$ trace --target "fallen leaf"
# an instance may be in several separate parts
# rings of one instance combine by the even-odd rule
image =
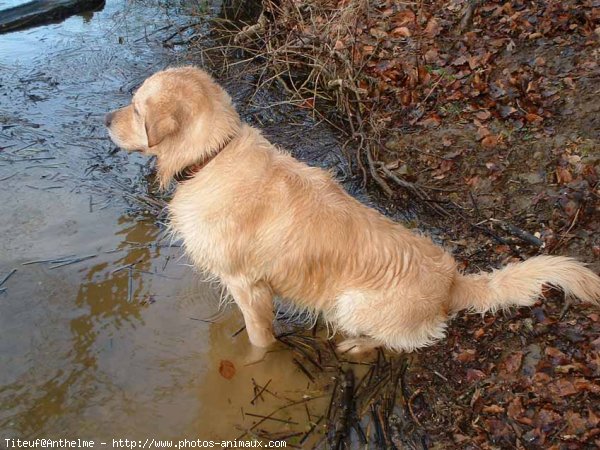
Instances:
[[[557,396],[563,397],[573,395],[578,392],[573,383],[568,380],[564,379],[559,379],[552,383],[548,386],[548,390],[554,394],[559,395]]]
[[[409,37],[411,36],[411,34],[410,30],[406,27],[396,27],[391,32],[392,36]]]
[[[511,106],[497,106],[497,108],[502,118],[506,118],[513,114],[518,111],[517,110],[517,109]]]
[[[224,378],[229,379],[230,379],[235,375],[236,371],[234,364],[231,361],[227,360],[220,360],[219,372]]]
[[[573,179],[573,177],[571,173],[567,168],[561,167],[557,167],[556,171],[556,175],[557,181],[560,184],[566,184],[570,183]]]
[[[506,440],[510,439],[513,433],[512,429],[502,420],[495,419],[485,420],[486,427],[489,431],[493,440],[497,442]]]
[[[414,23],[416,18],[414,12],[408,9],[398,11],[398,13],[394,15],[392,19],[391,20],[394,24],[398,26],[403,25],[410,23]]]
[[[577,390],[581,391],[584,390],[593,393],[597,395],[600,394],[600,384],[598,384],[584,378],[577,378],[574,382],[574,386]]]
[[[501,86],[500,82],[496,83],[490,83],[490,95],[494,98],[498,98],[503,96],[507,94],[506,93],[505,89]]]
[[[552,358],[558,360],[556,361],[568,362],[569,360],[565,354],[558,349],[553,347],[546,347],[545,352],[546,355]]]
[[[525,117],[526,121],[530,123],[539,123],[543,121],[543,118],[537,114],[529,113],[525,115]]]
[[[378,39],[385,39],[388,37],[388,33],[385,31],[379,28],[371,28],[369,32],[370,32],[371,36],[372,36]]]
[[[485,332],[483,328],[478,328],[473,334],[473,335],[475,339],[479,339],[485,335]]]
[[[468,382],[472,382],[480,380],[486,378],[486,374],[480,370],[476,369],[468,369],[466,373],[466,378]]]
[[[475,113],[475,116],[480,120],[486,120],[490,118],[491,116],[491,112],[490,114],[489,110],[482,110]]]
[[[432,63],[437,61],[439,57],[439,54],[437,50],[433,49],[429,49],[424,55],[425,61],[428,63]]]
[[[464,56],[460,56],[454,60],[451,64],[451,65],[456,66],[462,65],[468,62],[467,57],[463,55]]]
[[[523,352],[518,351],[512,353],[504,359],[503,364],[503,371],[510,374],[514,373],[520,368],[523,358]]]
[[[307,98],[309,99],[305,99],[299,106],[300,108],[309,109],[313,109],[314,107],[314,98]]]
[[[504,412],[505,410],[504,408],[498,405],[491,405],[487,406],[484,406],[482,410],[484,413],[495,414],[499,414]]]
[[[555,412],[549,409],[543,408],[539,412],[535,420],[536,424],[543,430],[541,431],[547,432],[553,429],[557,425],[563,421],[562,416]]]
[[[490,134],[491,135],[486,136],[481,142],[482,146],[486,148],[495,148],[498,144],[498,137]]]
[[[593,427],[597,426],[600,422],[600,418],[593,412],[591,408],[588,408],[588,419],[587,419],[590,425]]]
[[[440,26],[438,19],[434,17],[432,17],[428,22],[425,29],[425,33],[426,33],[428,37],[433,38],[437,36],[440,32],[441,27]]]
[[[427,127],[436,127],[440,125],[441,123],[441,119],[437,114],[433,114],[429,116],[429,117],[418,122],[418,124]]]
[[[460,352],[461,353],[454,354],[454,359],[455,359],[461,362],[469,362],[475,360],[476,352],[474,349],[466,349]]]
[[[507,408],[507,413],[509,417],[515,420],[522,415],[524,411],[523,408],[521,397],[515,397],[510,403]]]
[[[582,434],[586,431],[587,427],[587,421],[580,416],[579,414],[572,411],[568,411],[564,414],[567,424],[567,433],[574,435]]]
[[[491,134],[489,130],[487,128],[483,127],[479,127],[477,131],[477,135],[478,139],[482,139],[490,135]]]
[[[442,139],[442,145],[445,147],[450,147],[453,143],[453,142],[449,137],[445,136]]]

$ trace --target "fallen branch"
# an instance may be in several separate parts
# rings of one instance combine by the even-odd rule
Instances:
[[[341,449],[348,434],[350,427],[350,420],[354,411],[354,383],[355,381],[353,369],[347,369],[343,374],[344,377],[341,384],[340,399],[340,407],[339,414],[334,424],[330,424],[329,427],[332,432],[329,439],[332,449]]]
[[[503,230],[520,239],[530,244],[540,248],[544,246],[544,242],[540,239],[530,233],[515,226],[506,222],[496,219],[490,219],[493,223],[497,223]]]

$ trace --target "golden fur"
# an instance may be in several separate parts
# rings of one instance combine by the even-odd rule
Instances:
[[[127,150],[137,150],[157,156],[158,176],[162,187],[167,186],[175,175],[194,163],[209,161],[193,177],[179,184],[169,206],[172,228],[183,237],[186,250],[197,267],[216,276],[224,283],[243,313],[249,338],[253,345],[264,347],[272,344],[273,296],[279,296],[310,312],[318,312],[350,337],[339,348],[358,353],[381,345],[402,352],[426,346],[443,337],[449,315],[463,308],[481,312],[513,306],[529,306],[537,300],[544,284],[552,284],[583,301],[600,302],[600,278],[581,263],[566,257],[541,256],[493,272],[466,276],[459,273],[454,258],[426,237],[419,236],[355,200],[325,171],[307,166],[270,144],[258,130],[242,123],[227,94],[204,71],[191,67],[163,70],[147,79],[134,96],[132,104],[107,115],[107,126],[114,142]]]

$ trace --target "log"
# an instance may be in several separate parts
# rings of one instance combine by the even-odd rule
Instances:
[[[60,21],[72,15],[86,11],[94,10],[104,5],[105,0],[34,0],[11,8],[0,10],[0,34],[34,26]]]

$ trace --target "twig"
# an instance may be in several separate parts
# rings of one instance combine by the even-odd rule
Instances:
[[[34,260],[25,262],[20,265],[24,265],[23,266],[42,263],[57,263],[73,259],[76,255],[69,255],[67,256],[49,259]]]
[[[233,333],[231,337],[233,338],[237,336],[246,329],[246,326],[245,325],[243,326],[234,333]]]
[[[412,192],[419,200],[428,205],[432,209],[439,214],[444,217],[451,217],[450,213],[436,203],[432,202],[425,192],[416,185],[412,183],[406,181],[399,177],[382,164],[379,164],[379,168],[384,172],[386,176],[395,182],[400,186]]]
[[[16,172],[10,175],[0,179],[0,181],[5,181],[17,175],[18,174],[20,173],[18,172]]]
[[[191,317],[189,317],[190,320],[199,321],[204,323],[208,323],[211,324],[215,322],[210,320],[197,318]]]
[[[333,449],[340,449],[345,438],[347,437],[350,426],[350,419],[354,411],[354,384],[355,382],[354,373],[351,369],[347,369],[344,373],[344,377],[341,388],[341,411],[333,429],[333,434],[331,440]]]
[[[315,378],[313,376],[304,366],[300,361],[295,358],[293,358],[293,361],[299,368],[307,377],[310,381],[314,383],[315,382]]]
[[[254,405],[257,398],[261,396],[263,392],[267,389],[268,385],[271,383],[272,379],[269,379],[269,380],[258,392],[251,401],[250,403],[253,405]]]
[[[246,412],[245,415],[248,416],[256,417],[261,418],[264,420],[262,421],[268,420],[280,422],[288,424],[296,425],[299,423],[289,420],[282,419],[271,417],[272,416],[267,416],[256,414]]]
[[[81,262],[95,257],[99,255],[96,254],[92,254],[94,255],[90,255],[73,259],[57,264],[53,266],[49,267],[50,270],[69,265]]]
[[[305,442],[312,433],[317,426],[321,423],[325,416],[326,415],[322,415],[317,421],[313,423],[309,429],[303,436],[300,440],[299,443],[301,445]]]
[[[48,160],[53,160],[57,158],[53,157],[35,157],[33,158],[29,158],[9,159],[0,159],[0,161],[15,162],[33,161]]]
[[[14,268],[0,281],[0,287],[16,272],[18,271],[16,270],[18,269]]]
[[[412,404],[415,398],[421,393],[421,389],[419,388],[411,395],[407,402],[407,405],[411,416],[415,422],[419,427],[422,427],[422,425],[416,416],[414,412]]]
[[[545,243],[543,241],[530,233],[515,226],[506,222],[496,219],[491,219],[489,220],[500,225],[500,227],[511,234],[528,243],[538,247],[542,247]]]
[[[196,26],[200,25],[200,21],[195,23],[189,24],[181,27],[176,31],[164,39],[163,38],[163,43],[166,43],[179,34],[184,31],[195,26]]]
[[[565,241],[566,238],[575,225],[578,219],[580,211],[581,211],[581,206],[576,212],[572,222],[566,232],[562,234],[561,238],[559,241],[552,249],[553,252],[557,250],[560,246],[562,246]]]
[[[133,297],[133,269],[130,265],[129,269],[128,280],[128,295],[127,302],[131,304]]]
[[[274,410],[273,412],[266,416],[260,421],[254,424],[249,430],[250,431],[257,427],[266,420],[268,419],[278,412],[284,409],[300,404],[325,397],[324,394],[320,396],[312,397],[308,397],[301,400],[295,401],[280,407]],[[248,433],[246,431],[243,435],[237,439],[240,439]]]

